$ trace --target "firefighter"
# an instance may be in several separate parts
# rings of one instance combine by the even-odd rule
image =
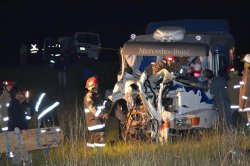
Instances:
[[[240,83],[241,87],[240,85],[239,102],[239,111],[247,112],[247,121],[249,127],[250,121],[250,54],[246,54],[244,57],[243,61],[244,63],[244,70],[242,72],[242,81]]]
[[[231,108],[230,109],[231,102],[228,94],[226,89],[227,83],[226,85],[226,80],[222,77],[215,77],[212,70],[208,69],[207,68],[204,72],[205,76],[210,80],[208,80],[208,84],[210,91],[211,95],[213,95],[214,105],[215,109],[218,111],[219,115],[219,127],[221,127],[223,129],[234,129],[234,124],[233,124]]]
[[[84,98],[83,104],[84,104],[85,117],[88,131],[90,132],[89,135],[87,142],[87,147],[104,147],[105,145],[105,137],[104,133],[105,125],[105,119],[108,119],[108,113],[105,113],[104,109],[105,107],[103,103],[102,105],[102,100],[100,95],[99,92],[98,83],[98,79],[94,76],[89,78],[86,82],[86,86],[84,87],[89,90],[88,91]]]
[[[11,99],[10,92],[13,88],[15,86],[15,82],[11,80],[7,80],[2,83],[3,85],[3,89],[2,93],[0,97],[0,132],[7,131],[8,131],[8,119],[9,121],[8,113],[8,109],[10,102]]]

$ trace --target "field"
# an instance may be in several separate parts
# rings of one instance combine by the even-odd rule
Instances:
[[[36,98],[41,92],[45,92],[54,100],[60,101],[60,106],[57,112],[60,124],[63,130],[65,137],[62,146],[46,151],[39,150],[31,152],[33,156],[33,165],[123,165],[121,166],[130,165],[134,166],[143,165],[189,165],[202,165],[206,166],[225,165],[249,165],[250,161],[250,155],[248,149],[250,149],[250,140],[248,135],[241,129],[237,131],[219,133],[216,129],[211,133],[204,133],[200,139],[190,137],[178,140],[170,141],[164,145],[143,142],[129,143],[125,143],[119,140],[117,130],[117,123],[112,116],[107,123],[107,139],[108,145],[103,149],[88,149],[85,145],[85,140],[87,133],[83,117],[82,105],[83,89],[81,72],[85,66],[85,62],[71,65],[67,71],[67,79],[68,83],[66,88],[58,87],[56,71],[48,66],[32,66],[24,68],[17,67],[0,69],[0,79],[11,79],[16,81],[22,89],[27,89],[31,91],[31,98]],[[106,89],[112,89],[116,80],[116,75],[119,70],[119,62],[104,62],[106,63],[95,62],[94,72],[100,77],[100,84],[102,95]],[[3,154],[0,159],[0,165],[11,165],[11,161]],[[31,123],[31,126],[36,126],[36,123]]]

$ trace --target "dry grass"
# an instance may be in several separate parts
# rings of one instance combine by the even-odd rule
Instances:
[[[12,68],[13,69],[4,68],[0,70],[1,79],[12,79],[17,81],[24,87],[32,90],[33,95],[38,94],[42,91],[45,91],[55,99],[60,100],[61,104],[60,109],[58,112],[61,126],[65,135],[65,138],[61,146],[57,148],[47,150],[32,151],[33,157],[33,165],[39,166],[50,165],[78,165],[82,166],[95,165],[113,165],[122,166],[129,165],[133,166],[144,165],[153,165],[157,166],[162,165],[169,165],[173,166],[186,165],[190,166],[195,165],[211,166],[222,165],[228,166],[229,165],[249,165],[250,161],[250,155],[245,153],[245,149],[250,149],[250,138],[242,131],[223,133],[214,132],[210,135],[204,134],[200,140],[189,138],[172,141],[170,141],[165,145],[161,145],[157,143],[153,144],[139,142],[135,143],[124,143],[118,139],[118,132],[116,126],[116,122],[112,117],[107,123],[107,142],[113,142],[109,144],[103,149],[92,149],[86,148],[85,143],[87,133],[83,116],[82,105],[81,83],[81,70],[84,66],[74,66],[69,69],[68,74],[69,85],[67,89],[59,89],[56,82],[56,72],[48,67],[41,66],[26,69]],[[113,87],[116,71],[114,74],[114,66],[105,64],[99,64],[99,68],[97,72],[104,81],[103,86],[109,89]],[[3,155],[0,160],[0,165],[10,165],[10,161]],[[113,75],[106,74],[112,71]],[[237,152],[235,154],[229,151]],[[114,139],[115,143],[113,144]]]

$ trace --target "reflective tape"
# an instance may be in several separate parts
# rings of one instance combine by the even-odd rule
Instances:
[[[2,127],[2,131],[8,131],[8,127]]]
[[[244,81],[240,81],[239,83],[240,85],[244,85]]]
[[[9,107],[9,103],[6,103],[6,107]]]
[[[31,116],[26,116],[26,120],[30,120],[31,118]]]
[[[90,111],[90,110],[85,108],[84,111],[85,113],[89,113]]]
[[[88,130],[91,131],[101,129],[105,127],[105,124],[100,124],[96,125],[88,127]]]
[[[239,105],[231,105],[230,108],[233,109],[238,109],[239,107]]]
[[[250,107],[246,107],[248,108],[244,108],[244,111],[250,111]]]
[[[240,85],[234,85],[234,89],[236,89],[240,88]]]
[[[97,117],[101,114],[102,110],[99,108],[98,108],[95,114],[96,118]]]
[[[105,147],[105,144],[101,143],[94,143],[94,146],[99,147]]]
[[[3,121],[8,121],[9,119],[9,117],[5,117],[4,116]]]
[[[87,147],[91,147],[94,148],[95,146],[95,145],[91,143],[87,143]]]
[[[242,96],[242,99],[247,100],[249,98],[246,96]]]

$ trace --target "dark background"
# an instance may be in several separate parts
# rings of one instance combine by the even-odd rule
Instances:
[[[160,1],[155,0],[153,1],[102,1],[92,0],[87,1],[83,0],[79,1],[59,1],[51,0],[37,1],[16,2],[1,2],[0,9],[0,58],[0,66],[13,66],[18,64],[19,60],[19,47],[22,42],[33,43],[37,43],[41,45],[45,37],[56,37],[70,35],[76,32],[95,32],[100,34],[103,47],[120,49],[124,41],[129,39],[131,33],[140,34],[144,34],[147,23],[151,22],[178,19],[191,19],[195,18],[204,19],[224,19],[229,22],[232,34],[235,38],[237,55],[241,55],[249,53],[250,49],[248,40],[250,39],[250,10],[247,1],[240,0],[230,1],[223,0],[201,1],[192,0],[186,1],[170,1],[166,0]]]

